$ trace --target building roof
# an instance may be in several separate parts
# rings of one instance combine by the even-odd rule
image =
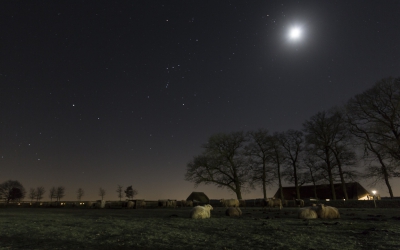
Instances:
[[[314,185],[300,186],[300,197],[303,199],[311,198],[326,199],[333,199],[331,189],[329,184],[323,184],[321,185],[316,185],[317,198],[315,197],[314,190]],[[346,183],[346,189],[349,199],[359,199],[371,194],[363,187],[357,182],[350,183]],[[285,200],[292,200],[296,198],[296,191],[294,186],[290,187],[282,187],[283,195]],[[344,199],[344,193],[342,189],[342,184],[337,182],[334,186],[337,199]],[[274,196],[276,198],[280,198],[280,190],[279,187]]]
[[[209,203],[209,198],[202,192],[192,192],[186,200],[198,201],[202,203]]]

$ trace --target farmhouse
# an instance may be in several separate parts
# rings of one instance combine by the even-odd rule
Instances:
[[[309,185],[300,187],[300,193],[301,199],[306,199],[310,198],[315,199],[332,199],[331,188],[329,184],[324,184],[322,185]],[[351,183],[346,183],[346,189],[349,199],[360,200],[368,200],[372,195],[363,187],[357,182],[353,182]],[[285,200],[292,200],[296,198],[296,190],[294,186],[290,187],[282,187],[283,195]],[[342,184],[338,183],[334,185],[337,200],[338,199],[344,199],[344,194],[342,188]],[[279,187],[274,196],[276,198],[280,198],[280,190]]]

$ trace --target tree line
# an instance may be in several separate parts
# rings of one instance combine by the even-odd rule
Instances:
[[[7,204],[11,201],[15,201],[19,202],[25,198],[27,193],[24,187],[19,181],[15,180],[9,180],[0,184],[0,200],[4,200]],[[34,188],[30,188],[28,193],[28,197],[32,203],[34,201],[39,202],[45,197],[46,190],[43,186],[41,186]],[[116,192],[117,192],[117,197],[121,200],[124,196],[129,199],[133,199],[138,193],[138,191],[132,188],[132,185],[128,186],[124,191],[123,186],[119,185],[118,184]],[[53,187],[49,189],[48,196],[51,202],[55,199],[58,203],[65,195],[65,186],[59,186],[57,187]],[[76,197],[78,201],[81,201],[85,193],[82,188],[78,188],[76,192]],[[106,190],[100,187],[98,191],[98,195],[102,198],[100,199],[103,200],[106,194]]]
[[[345,105],[318,112],[303,123],[301,130],[291,130],[271,133],[266,128],[248,132],[240,131],[212,135],[203,146],[203,151],[189,162],[186,167],[185,180],[193,182],[196,186],[200,184],[211,184],[221,188],[226,188],[236,194],[238,199],[242,199],[242,193],[258,186],[263,190],[263,196],[267,199],[266,192],[267,186],[277,183],[281,191],[279,195],[283,200],[282,185],[283,180],[294,185],[296,190],[295,198],[300,199],[300,187],[305,184],[313,185],[316,199],[316,185],[323,184],[329,184],[333,199],[337,199],[334,184],[340,182],[345,197],[339,197],[348,199],[345,183],[361,178],[369,179],[373,185],[379,182],[384,182],[392,199],[393,193],[390,183],[391,178],[399,177],[400,153],[400,78],[385,78],[375,83],[370,89],[351,98]]]

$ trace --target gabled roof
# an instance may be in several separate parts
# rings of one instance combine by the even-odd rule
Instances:
[[[202,203],[209,203],[209,198],[202,192],[192,192],[186,200],[190,200],[194,201],[194,200],[198,201]]]
[[[300,195],[302,199],[312,198],[325,199],[332,199],[331,188],[329,184],[323,184],[321,185],[316,185],[317,198],[315,197],[314,190],[314,185],[300,186]],[[353,182],[351,183],[346,183],[346,189],[349,199],[359,199],[367,195],[371,195],[368,191],[357,182]],[[283,195],[285,200],[292,200],[296,198],[296,191],[294,186],[290,187],[282,187]],[[342,189],[342,184],[337,182],[334,186],[337,199],[344,199],[344,193]],[[280,198],[280,190],[279,187],[274,196],[276,198]]]

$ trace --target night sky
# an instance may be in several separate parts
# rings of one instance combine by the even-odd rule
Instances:
[[[63,200],[76,200],[76,190],[81,187],[85,192],[83,200],[99,199],[98,188],[105,188],[107,200],[117,200],[116,185],[131,186],[139,191],[138,198],[151,200],[162,199],[185,199],[193,191],[203,191],[212,199],[235,197],[232,193],[212,185],[194,188],[193,184],[185,181],[186,164],[202,151],[201,145],[214,133],[264,128],[272,132],[290,129],[302,129],[302,123],[316,113],[344,103],[354,95],[362,92],[384,77],[400,77],[400,1],[351,0],[331,1],[261,1],[111,1],[55,1],[3,1],[0,10],[0,183],[9,179],[21,181],[27,191],[32,187],[43,186],[48,190],[53,186],[66,186],[66,195]],[[292,26],[302,28],[301,38],[294,40],[289,38],[289,30]],[[244,198],[263,197],[260,189],[244,194]],[[392,181],[395,196],[400,196],[400,181]],[[268,190],[268,196],[275,194],[276,186]],[[381,186],[381,196],[387,196],[386,188]]]

